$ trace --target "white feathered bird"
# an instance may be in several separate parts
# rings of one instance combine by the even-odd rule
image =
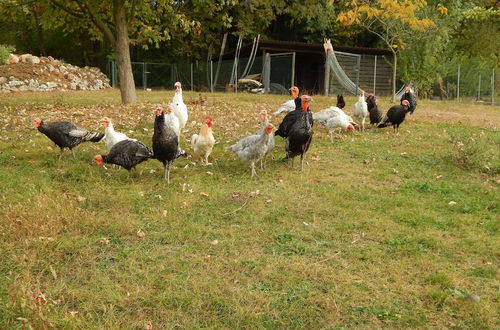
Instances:
[[[169,129],[173,130],[177,136],[179,142],[180,138],[180,125],[179,118],[175,115],[173,111],[173,107],[171,105],[167,105],[167,108],[165,112],[164,110],[165,120],[165,125],[169,127]],[[161,104],[157,104],[156,107],[157,110],[162,110],[163,112],[163,107]]]
[[[125,133],[117,132],[116,132],[112,123],[110,119],[106,117],[104,118],[103,119],[103,124],[105,128],[105,135],[103,139],[109,151],[116,143],[129,139]],[[134,139],[130,139],[131,140],[137,141]]]
[[[208,158],[212,151],[215,143],[215,139],[212,132],[212,119],[210,116],[206,116],[205,121],[202,125],[200,129],[200,134],[193,134],[191,139],[191,143],[193,151],[193,155],[194,159],[201,159],[202,164],[209,165]]]
[[[353,116],[360,119],[361,121],[361,130],[365,131],[365,121],[366,119],[369,115],[367,103],[365,99],[365,93],[362,89],[361,91],[358,100],[355,104],[354,113],[353,111]]]
[[[299,94],[299,90],[298,87],[294,86],[290,88],[290,90],[293,98],[281,104],[281,106],[272,114],[276,115],[280,113],[284,112],[288,113],[295,110],[297,106],[296,101],[295,101]]]
[[[352,118],[339,108],[335,106],[333,106],[313,114],[313,120],[324,126],[328,130],[331,140],[333,140],[333,133],[337,130],[342,130],[350,132],[354,131],[354,126],[357,125]]]
[[[268,149],[268,142],[273,130],[273,124],[267,124],[263,133],[249,136],[242,139],[235,144],[230,146],[225,149],[230,150],[236,153],[239,158],[249,163],[251,167],[251,176],[257,176],[255,169],[255,163],[263,157],[266,153]]]
[[[174,114],[178,117],[180,126],[180,130],[184,128],[188,120],[188,110],[186,105],[183,101],[182,90],[182,86],[180,82],[176,82],[174,85],[175,89],[176,88],[174,96],[172,100],[171,106],[172,106]]]
[[[261,160],[261,168],[265,167],[266,165],[266,159],[268,154],[271,153],[275,146],[275,142],[274,135],[270,135],[267,146],[268,147],[266,152],[264,156]],[[269,122],[266,110],[262,110],[261,113],[261,119],[262,119],[260,127],[258,132],[256,133],[259,135],[264,133],[267,125],[269,124]]]

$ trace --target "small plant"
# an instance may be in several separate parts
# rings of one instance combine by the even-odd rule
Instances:
[[[5,45],[0,45],[0,65],[5,65],[10,54],[15,51],[15,48],[13,46]]]
[[[468,169],[474,169],[495,174],[499,173],[499,168],[498,159],[495,155],[496,151],[491,147],[496,145],[495,141],[490,141],[484,133],[485,132],[474,133],[464,128],[455,128],[447,131],[447,132],[450,137],[450,141],[453,145],[452,159],[461,167]]]

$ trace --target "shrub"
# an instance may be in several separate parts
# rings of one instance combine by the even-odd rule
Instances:
[[[453,145],[452,159],[461,167],[468,169],[475,169],[484,172],[489,172],[495,174],[499,174],[498,153],[496,149],[498,145],[498,141],[491,141],[483,131],[476,133],[472,132],[466,128],[457,128],[447,130],[450,140]]]
[[[15,48],[12,46],[4,45],[0,45],[0,65],[2,65],[6,64],[6,62],[10,54],[15,51]]]

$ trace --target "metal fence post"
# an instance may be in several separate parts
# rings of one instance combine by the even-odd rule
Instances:
[[[377,94],[376,93],[376,83],[377,67],[377,55],[375,55],[374,60],[374,69],[373,86],[373,95]]]
[[[210,89],[212,93],[214,92],[214,88],[213,73],[213,61],[210,61]]]
[[[456,102],[459,102],[460,92],[460,64],[458,65],[457,82],[457,93]]]
[[[293,52],[292,59],[291,77],[291,86],[292,88],[295,84],[295,66],[296,56],[296,52]]]
[[[194,89],[193,76],[193,63],[191,63],[190,66],[190,75],[191,87],[191,91],[195,90]]]
[[[478,85],[477,101],[481,100],[480,99],[481,87],[481,74],[479,74]]]
[[[142,78],[143,90],[146,90],[147,86],[145,85],[147,85],[146,80],[146,64],[144,61],[142,67],[143,71],[142,74]]]
[[[491,87],[491,104],[494,105],[495,105],[495,99],[494,101],[495,93],[495,68],[492,69]]]
[[[357,57],[356,66],[356,94],[358,95],[360,87],[359,86],[360,70],[360,66],[361,56],[359,56]]]

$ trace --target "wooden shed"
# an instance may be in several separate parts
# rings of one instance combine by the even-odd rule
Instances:
[[[270,40],[260,40],[257,51],[258,58],[252,66],[258,68],[262,73],[267,53],[271,59],[271,82],[275,81],[288,89],[292,84],[311,94],[319,94],[325,92],[325,55],[323,44]],[[370,48],[333,46],[336,56],[340,65],[350,79],[354,82],[358,82],[360,88],[370,93],[374,92],[378,95],[390,95],[391,91],[392,67],[392,54],[389,50]],[[333,72],[330,76],[329,92],[333,94],[344,90]],[[253,44],[243,45],[240,51],[240,60],[250,57]],[[224,58],[229,59],[234,53],[225,54]]]

